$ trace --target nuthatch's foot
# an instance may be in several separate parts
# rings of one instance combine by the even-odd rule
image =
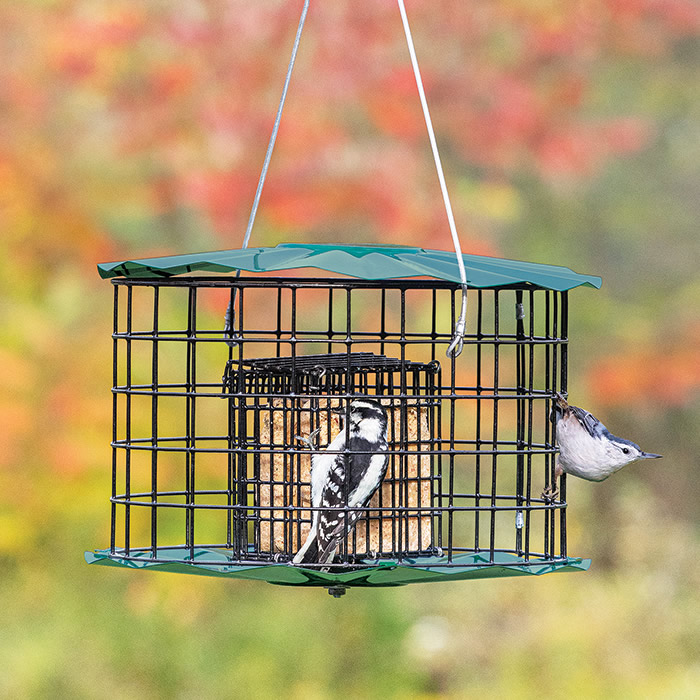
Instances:
[[[548,502],[553,502],[559,495],[559,488],[555,486],[549,485],[542,491],[542,497]]]
[[[305,437],[297,435],[295,438],[305,443],[308,448],[313,451],[317,451],[318,448],[314,440],[314,438],[320,433],[321,429],[320,427]]]

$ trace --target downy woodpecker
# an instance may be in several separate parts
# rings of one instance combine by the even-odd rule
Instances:
[[[353,512],[346,509],[365,508],[380,485],[386,473],[388,462],[387,428],[388,424],[387,412],[378,401],[366,399],[353,400],[349,407],[349,422],[325,450],[313,454],[311,470],[311,491],[313,508],[312,525],[304,544],[293,559],[293,564],[317,563],[329,564],[333,561],[338,546],[364,512],[359,510]],[[345,407],[333,410],[345,417]],[[346,511],[348,515],[347,525],[345,521]]]

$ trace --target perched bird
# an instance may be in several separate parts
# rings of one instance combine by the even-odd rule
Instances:
[[[345,525],[345,508],[365,508],[385,477],[388,463],[387,427],[388,423],[387,412],[378,401],[366,399],[353,400],[349,408],[349,422],[325,450],[313,455],[311,470],[311,484],[312,506],[319,509],[313,511],[312,525],[304,544],[292,560],[294,564],[316,563],[328,564],[333,561],[338,546],[346,534],[350,532],[363,511],[348,512],[349,518]],[[333,409],[344,416],[346,408]]]
[[[603,424],[590,413],[578,407],[568,404],[561,394],[557,393],[550,418],[555,424],[559,454],[555,470],[555,483],[544,490],[542,496],[547,499],[554,499],[560,494],[556,483],[563,472],[590,481],[602,481],[628,464],[640,459],[660,458],[662,455],[643,452],[637,444],[611,434]]]

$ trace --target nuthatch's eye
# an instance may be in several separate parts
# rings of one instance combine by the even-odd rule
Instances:
[[[629,449],[627,448],[623,448],[622,450],[624,454],[629,454]]]

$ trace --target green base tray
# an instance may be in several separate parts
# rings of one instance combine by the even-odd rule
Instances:
[[[563,571],[585,571],[590,567],[591,559],[571,558],[557,562],[531,559],[527,566],[522,559],[508,553],[494,553],[495,564],[489,563],[488,553],[462,554],[453,557],[453,565],[446,568],[447,559],[443,557],[424,557],[406,560],[401,564],[391,560],[368,563],[367,567],[339,573],[325,572],[284,564],[234,565],[221,551],[199,548],[195,549],[194,562],[182,562],[183,552],[182,548],[159,548],[158,553],[159,561],[150,560],[150,552],[132,553],[130,560],[110,553],[108,549],[85,553],[86,563],[137,569],[149,569],[179,573],[264,581],[278,585],[325,587],[333,586],[350,587],[400,586],[413,583],[521,576],[534,576]]]

